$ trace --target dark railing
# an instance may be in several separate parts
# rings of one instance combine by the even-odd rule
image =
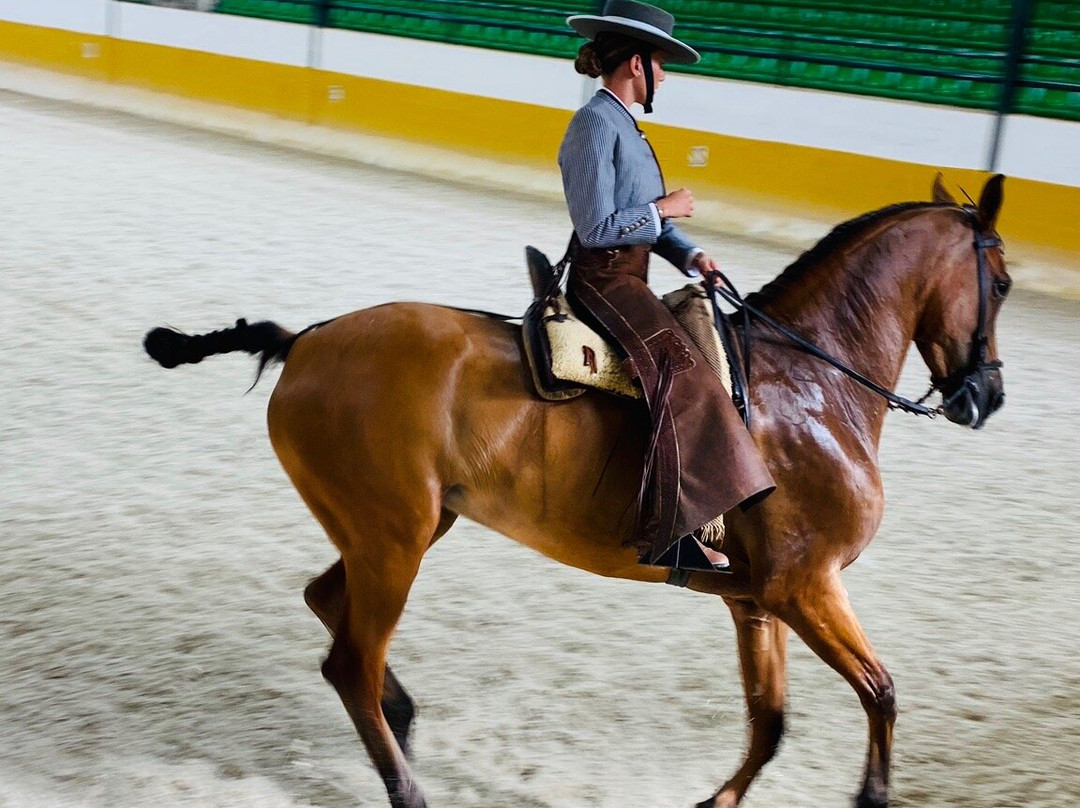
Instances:
[[[1005,115],[1019,113],[1080,121],[1080,0],[798,0],[671,0],[659,2],[678,17],[677,33],[703,54],[700,64],[675,69],[700,75],[982,109]],[[566,15],[599,12],[600,0],[319,0],[217,0],[217,12],[559,57],[572,57],[581,41],[565,24]],[[989,161],[996,161],[996,138]]]

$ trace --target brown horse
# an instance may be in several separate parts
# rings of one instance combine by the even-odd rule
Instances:
[[[462,514],[563,563],[603,575],[661,584],[669,571],[640,565],[627,546],[642,462],[646,417],[639,404],[594,392],[562,404],[542,401],[533,392],[515,326],[474,314],[430,305],[391,304],[349,314],[294,335],[269,322],[194,337],[156,328],[147,338],[147,350],[166,367],[241,348],[286,362],[268,407],[271,442],[290,478],[339,551],[341,559],[306,588],[306,601],[335,637],[322,671],[338,692],[396,808],[419,808],[426,803],[405,759],[414,704],[386,665],[387,648],[424,554]],[[786,634],[789,626],[855,689],[869,718],[869,750],[858,806],[886,806],[895,706],[893,684],[851,609],[839,574],[873,538],[883,514],[883,494],[876,453],[888,403],[830,366],[755,322],[751,398],[755,439],[779,487],[764,502],[730,515],[725,550],[732,560],[732,574],[693,573],[686,583],[692,589],[722,596],[733,614],[752,734],[744,763],[700,808],[737,806],[761,768],[773,757],[783,732]],[[914,341],[946,401],[941,410],[950,421],[977,428],[1004,401],[993,327],[1009,283],[995,231],[1003,177],[988,181],[977,206],[960,207],[936,181],[933,202],[896,205],[844,223],[748,301],[844,362],[891,389],[898,380],[908,347]]]

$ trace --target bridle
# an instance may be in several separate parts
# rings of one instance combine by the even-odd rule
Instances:
[[[988,340],[986,329],[988,298],[990,291],[989,274],[986,258],[986,249],[1002,247],[1002,240],[996,236],[988,236],[981,233],[976,229],[974,243],[977,259],[978,299],[978,316],[967,364],[947,377],[931,377],[931,387],[927,397],[937,388],[945,396],[945,390],[955,385],[954,392],[942,402],[939,411],[947,408],[966,392],[975,394],[975,379],[986,371],[1002,368],[1003,364],[1000,360],[987,361]]]
[[[720,308],[718,297],[733,306],[742,319],[742,369],[733,362],[732,397],[742,414],[746,427],[750,426],[749,398],[751,338],[749,325],[752,320],[760,321],[808,353],[828,363],[861,385],[886,399],[889,408],[933,418],[944,412],[965,394],[975,395],[978,378],[987,371],[1000,368],[1004,364],[999,360],[987,360],[988,341],[987,332],[988,297],[990,293],[989,272],[986,255],[988,249],[1003,246],[1000,237],[982,234],[972,209],[964,208],[971,214],[974,233],[973,247],[975,251],[978,288],[978,314],[967,363],[947,377],[931,377],[930,388],[919,400],[912,401],[897,394],[847,365],[745,301],[728,278],[719,270],[706,274],[706,284],[712,291],[711,297],[717,329],[723,337],[727,334],[726,316]],[[936,390],[941,392],[943,400],[936,408],[924,404]],[[715,276],[724,281],[722,285],[715,284]],[[945,393],[954,385],[953,393]]]

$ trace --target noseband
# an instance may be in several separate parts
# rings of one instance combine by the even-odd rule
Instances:
[[[741,409],[746,426],[750,426],[749,390],[750,367],[750,335],[749,322],[751,318],[759,320],[812,355],[828,363],[863,386],[886,399],[889,408],[934,418],[966,394],[975,395],[979,378],[987,371],[1000,368],[1004,364],[999,360],[987,361],[988,339],[986,331],[989,287],[989,271],[987,266],[986,249],[1003,246],[1000,237],[982,235],[972,213],[978,290],[978,315],[967,363],[955,372],[945,377],[931,377],[930,389],[917,401],[911,401],[878,384],[777,322],[760,310],[746,303],[726,276],[720,270],[707,274],[706,281],[714,291],[710,296],[719,331],[724,334],[723,317],[717,299],[717,295],[736,308],[743,318],[743,350],[744,366],[741,370],[743,378],[734,385],[744,405]],[[936,407],[928,407],[923,403],[936,391],[941,391],[944,400]],[[719,277],[724,285],[718,286],[713,283],[713,276]],[[952,393],[945,393],[955,385]]]

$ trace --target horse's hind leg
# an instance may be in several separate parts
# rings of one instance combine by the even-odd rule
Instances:
[[[344,562],[340,557],[335,563],[320,575],[310,581],[304,591],[304,599],[307,606],[319,618],[333,638],[345,613],[346,598],[345,593],[346,582]]]
[[[740,662],[749,721],[750,743],[743,764],[713,797],[699,804],[695,808],[735,808],[761,769],[775,755],[783,733],[786,674],[786,653],[787,625],[751,602],[726,600],[736,624]]]
[[[858,694],[868,718],[869,742],[864,782],[855,802],[856,808],[884,808],[888,805],[890,764],[894,725],[897,711],[892,678],[873,650],[856,617],[837,572],[801,581],[797,589],[781,585],[767,588],[766,599],[770,588],[777,598],[769,604],[823,660],[841,674]]]
[[[304,591],[305,603],[324,625],[330,634],[334,636],[344,614],[345,604],[345,588],[346,582],[344,561],[340,558],[321,574],[309,582]],[[429,547],[450,529],[457,517],[456,513],[443,509],[440,515],[439,523],[431,539]]]
[[[403,508],[400,515],[366,513],[363,527],[351,528],[346,535],[332,535],[342,554],[341,568],[331,567],[307,593],[321,607],[332,609],[340,590],[333,582],[344,579],[344,600],[330,653],[322,666],[323,673],[339,695],[385,785],[392,808],[424,808],[426,804],[406,762],[401,735],[411,718],[411,699],[407,717],[395,716],[398,732],[391,727],[383,703],[388,681],[386,655],[392,634],[402,612],[413,581],[438,522],[437,510],[426,525],[417,525],[414,520],[418,511],[414,508]],[[391,684],[389,690],[403,690]]]
[[[331,635],[335,636],[344,616],[346,601],[345,582],[346,584],[344,560],[339,559],[330,568],[309,583],[304,592],[305,602],[316,616],[321,620]],[[382,711],[401,750],[407,759],[412,758],[409,740],[412,723],[415,716],[415,703],[387,663],[384,672],[383,693],[381,699]]]
[[[344,618],[346,603],[346,578],[344,561],[339,558],[334,564],[308,584],[304,591],[304,601],[334,637]],[[414,701],[387,663],[384,672],[384,680],[381,707],[396,740],[406,758],[411,758],[409,737],[416,710]],[[442,536],[452,525],[457,515],[444,509],[431,543]]]

